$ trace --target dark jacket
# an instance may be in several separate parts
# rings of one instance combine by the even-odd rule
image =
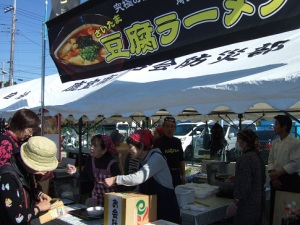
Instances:
[[[33,174],[28,174],[23,167],[20,160],[19,154],[11,156],[11,157],[6,164],[0,167],[1,180],[0,181],[0,186],[4,188],[0,193],[0,205],[1,217],[0,224],[7,225],[7,224],[14,225],[27,225],[29,221],[39,216],[40,214],[34,215],[34,207],[37,200],[38,193],[41,191],[41,187],[38,185],[36,185],[35,179]]]

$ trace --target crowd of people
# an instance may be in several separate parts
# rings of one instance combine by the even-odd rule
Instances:
[[[181,141],[173,135],[176,129],[176,120],[172,117],[165,117],[162,125],[153,132],[147,129],[137,130],[130,135],[127,139],[116,130],[109,135],[99,134],[94,135],[91,140],[90,154],[82,171],[78,172],[75,165],[67,164],[67,172],[79,179],[88,179],[94,183],[91,194],[91,204],[95,206],[104,206],[104,194],[110,192],[134,191],[149,195],[157,195],[157,218],[181,224],[180,210],[175,193],[175,187],[186,183],[185,170],[186,166]],[[56,144],[48,138],[40,136],[40,117],[32,111],[27,109],[23,109],[16,112],[9,122],[7,130],[0,137],[0,184],[2,188],[0,198],[1,224],[27,224],[42,213],[49,210],[51,197],[42,191],[41,182],[53,178],[53,170],[58,166]],[[229,178],[234,184],[233,199],[226,210],[226,219],[234,224],[255,225],[262,225],[262,217],[266,204],[265,195],[266,173],[269,177],[271,190],[270,211],[269,221],[271,225],[273,219],[276,191],[283,191],[300,193],[300,141],[289,134],[293,123],[288,115],[275,115],[274,132],[280,137],[273,141],[268,160],[267,173],[265,164],[261,157],[258,137],[253,130],[249,129],[240,130],[237,134],[236,149],[240,151],[241,155],[237,160],[234,175]],[[211,150],[211,156],[215,160],[217,152],[227,144],[221,127],[217,122],[212,129]],[[128,146],[128,155],[125,165],[121,162],[119,153],[117,149],[125,141]]]

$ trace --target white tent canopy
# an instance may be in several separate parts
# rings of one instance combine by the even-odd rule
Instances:
[[[287,111],[299,119],[300,111],[300,29],[254,40],[234,44],[188,55],[168,61],[148,66],[142,69],[138,69],[77,81],[68,82],[62,84],[58,74],[45,77],[45,96],[44,106],[52,116],[59,113],[65,118],[71,115],[77,120],[84,115],[93,120],[99,115],[106,118],[116,115],[127,117],[133,115],[140,116],[167,115],[205,115],[223,115],[233,113],[238,114],[245,113],[258,117],[264,115],[264,118],[273,118],[273,114],[282,111]],[[22,84],[0,89],[0,116],[7,119],[17,110],[21,108],[29,108],[37,111],[41,106],[41,80],[37,79]],[[167,111],[159,111],[161,108]]]

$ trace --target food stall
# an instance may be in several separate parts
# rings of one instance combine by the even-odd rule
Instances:
[[[232,198],[221,197],[217,197],[216,194],[219,190],[217,186],[208,184],[207,181],[212,182],[212,179],[206,179],[206,182],[196,183],[188,183],[185,185],[179,185],[194,191],[193,196],[187,200],[187,196],[182,195],[184,202],[177,196],[178,201],[181,208],[182,225],[200,225],[210,224],[216,222],[225,218],[226,210],[227,207],[232,200]],[[74,203],[66,203],[65,207],[67,214],[53,220],[45,224],[47,225],[56,224],[84,224],[88,225],[99,224],[104,224],[104,221],[102,217],[98,217],[86,215],[85,209],[89,207],[82,204]],[[212,188],[213,192],[202,194],[203,190],[208,190],[208,188]],[[222,166],[225,166],[225,165],[231,169],[232,165],[228,164],[221,163]],[[223,167],[221,171],[218,166],[219,171],[218,172],[224,172]],[[176,187],[175,192],[179,188],[181,187]],[[210,170],[209,175],[212,176]]]
[[[182,225],[206,225],[221,220],[225,217],[226,209],[228,205],[231,201],[231,199],[225,198],[221,198],[214,196],[212,196],[195,203],[195,207],[196,206],[203,208],[204,207],[206,211],[197,211],[185,209],[181,209],[182,221]],[[65,207],[67,214],[60,217],[44,224],[45,225],[103,225],[104,223],[103,218],[91,217],[86,217],[85,219],[81,216],[76,216],[67,212],[74,210],[79,210],[87,206],[80,204],[73,204]],[[40,225],[39,220],[34,220],[33,225]]]

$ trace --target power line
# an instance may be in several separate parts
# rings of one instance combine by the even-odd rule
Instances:
[[[18,23],[19,24],[23,25],[29,28],[29,30],[32,30],[32,27],[36,33],[37,31],[35,30],[39,29],[39,33],[40,32],[42,24],[42,23],[33,24],[31,21],[22,19],[23,20],[19,20]],[[28,29],[25,30],[28,31]]]
[[[24,16],[31,19],[37,20],[41,22],[45,21],[43,19],[43,17],[35,16],[37,15],[30,13],[32,12],[27,12],[19,11],[18,9],[18,15]]]
[[[17,10],[18,14],[19,16],[19,14],[24,16],[27,17],[28,17],[42,21],[44,21],[44,16],[42,15],[34,14],[31,12],[18,7]],[[0,2],[0,7],[3,7],[3,9],[7,7],[9,5],[1,4]]]
[[[42,73],[33,72],[31,72],[24,70],[15,70],[23,73],[26,73],[39,75]]]
[[[41,44],[38,43],[34,41],[28,37],[20,33],[17,33],[22,36],[33,43],[41,47]]]
[[[42,56],[42,32],[44,20],[44,11],[40,9],[44,3],[35,3],[34,7],[26,8],[30,10],[23,9],[32,3],[31,2],[24,4],[24,0],[21,0],[21,4],[17,4],[17,15],[16,26],[17,30],[16,34],[15,49],[14,76],[17,78],[23,78],[26,73],[26,79],[34,79],[31,77],[36,77],[36,75],[41,75],[40,71],[42,66],[43,65],[39,66],[39,62]],[[11,23],[9,23],[9,19],[11,15],[6,14],[4,19],[1,18],[0,31],[0,35],[1,61],[8,62],[7,58],[7,54],[9,51],[7,47],[5,47],[9,45],[8,37],[11,33],[10,29]],[[46,70],[46,74],[52,74],[57,73],[57,69],[50,55],[48,43],[45,49],[46,52],[45,57],[47,62],[47,66],[44,65]],[[0,2],[0,8],[4,8],[8,6]],[[35,67],[31,65],[38,65]]]

